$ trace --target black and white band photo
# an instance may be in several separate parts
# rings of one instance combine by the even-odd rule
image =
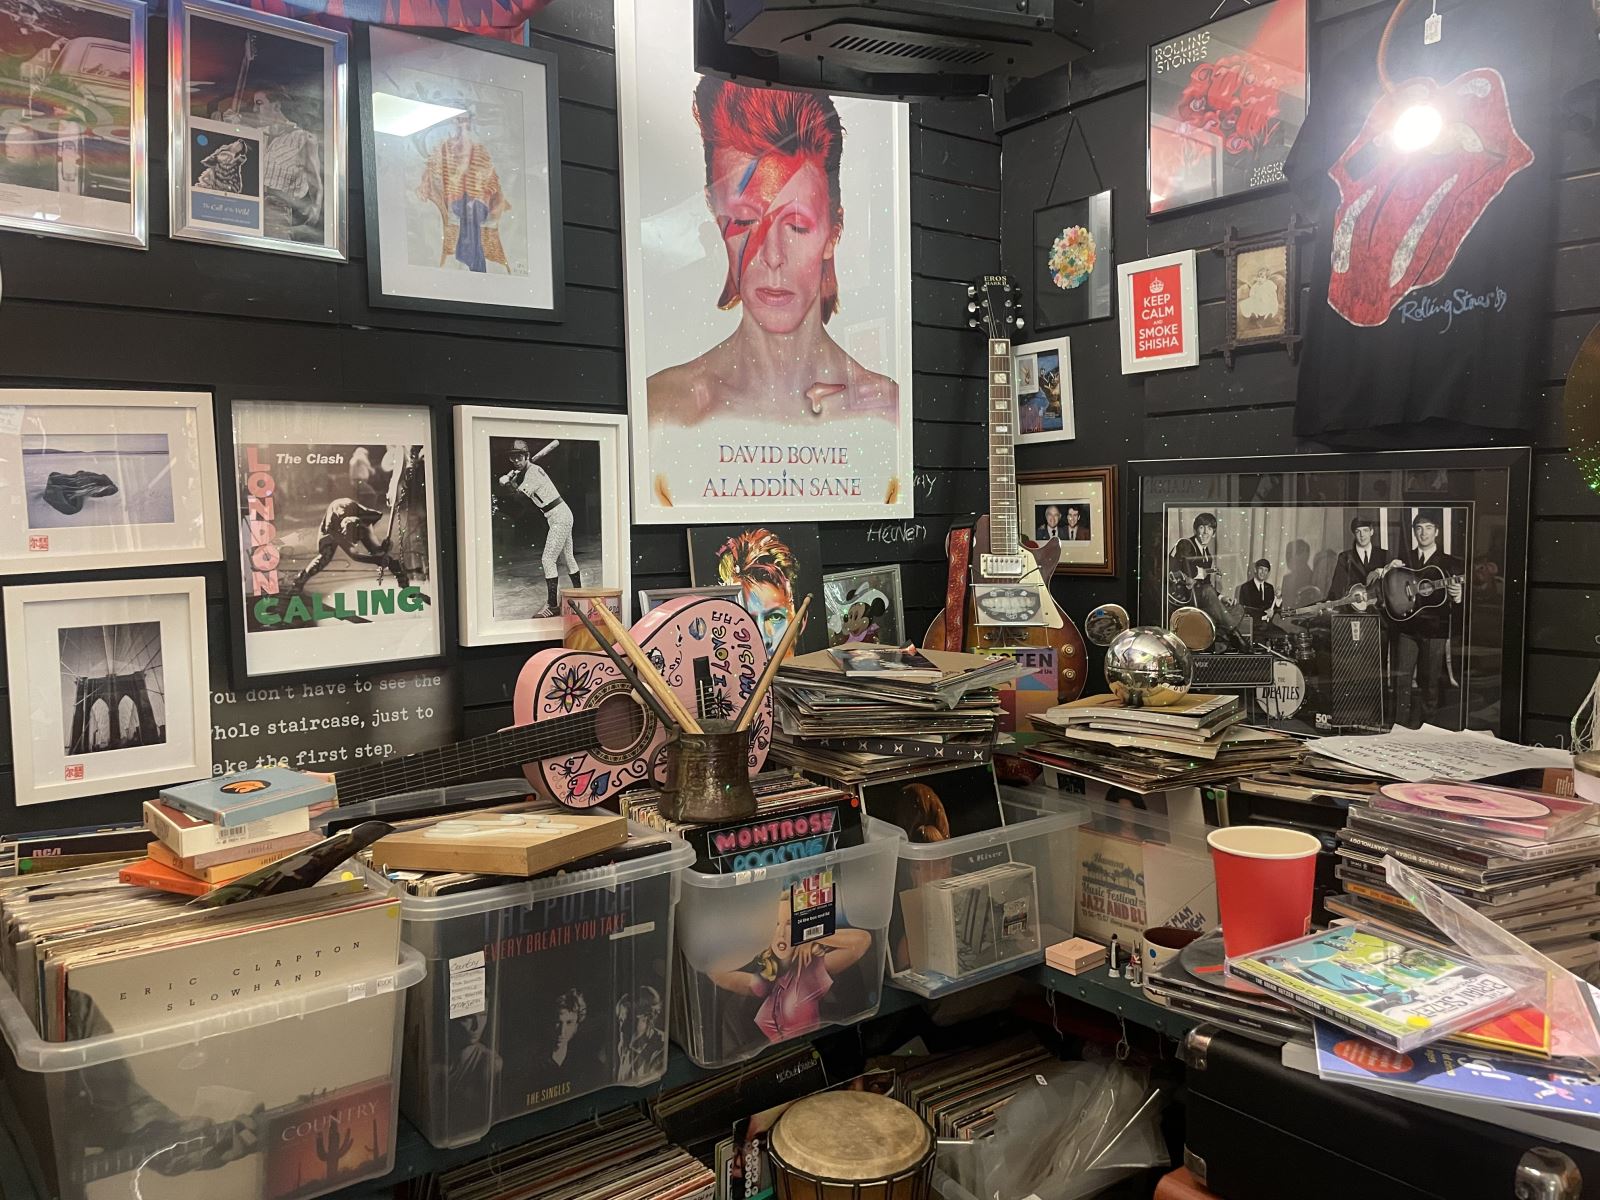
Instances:
[[[599,478],[600,447],[597,443],[519,438],[491,437],[490,451],[496,474],[493,486],[495,580],[493,610],[495,618],[517,620],[559,616],[559,590],[569,587],[577,588],[598,582],[601,555],[600,498],[592,482]]]

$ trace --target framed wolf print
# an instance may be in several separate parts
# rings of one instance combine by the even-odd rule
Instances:
[[[1132,463],[1139,623],[1166,625],[1178,608],[1200,609],[1217,632],[1209,654],[1226,656],[1229,677],[1244,683],[1253,721],[1301,733],[1384,731],[1395,725],[1488,730],[1514,740],[1520,735],[1530,450],[1495,449]]]
[[[547,51],[459,33],[406,30],[360,25],[357,50],[370,298],[371,305],[545,320],[561,319],[564,277],[561,237],[560,154],[556,55]]]
[[[304,674],[440,658],[443,649],[435,494],[440,485],[432,415],[424,405],[229,398],[224,402],[232,438],[227,451],[231,485],[228,560],[236,682],[289,673]]]
[[[348,190],[346,126],[347,34],[213,0],[172,0],[168,18],[170,236],[313,257],[345,259]]]
[[[6,151],[0,158],[0,227],[144,249],[148,243],[148,180],[146,140],[146,5],[139,0],[43,0],[37,3],[0,5],[0,61],[6,62],[10,97],[0,110],[0,136]]]
[[[457,516],[461,593],[460,631],[463,646],[562,639],[561,592],[569,588],[618,588],[623,594],[620,616],[626,626],[630,570],[626,417],[588,412],[463,406],[455,408]]]
[[[904,104],[743,85],[694,71],[694,0],[617,0],[616,13],[630,408],[634,421],[634,521],[645,523],[870,519],[913,515],[909,163],[909,117]]]

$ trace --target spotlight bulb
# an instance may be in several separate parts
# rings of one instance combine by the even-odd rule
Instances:
[[[1398,150],[1409,153],[1424,149],[1436,141],[1442,130],[1442,116],[1434,106],[1427,104],[1416,104],[1405,109],[1395,121],[1392,131],[1393,141]]]

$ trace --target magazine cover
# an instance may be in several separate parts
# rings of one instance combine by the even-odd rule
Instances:
[[[1523,790],[1464,783],[1437,782],[1433,783],[1392,783],[1384,785],[1370,800],[1371,808],[1424,820],[1439,828],[1460,827],[1538,841],[1550,841],[1581,831],[1600,809],[1582,800]]]
[[[1240,958],[1228,959],[1226,971],[1302,1007],[1396,1050],[1406,1051],[1486,1020],[1521,1004],[1511,985],[1472,961],[1360,926],[1340,926]]]

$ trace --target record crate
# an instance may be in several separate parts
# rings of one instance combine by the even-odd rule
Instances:
[[[1044,790],[1000,788],[999,812],[1004,825],[935,842],[913,843],[900,827],[866,817],[871,836],[892,840],[897,848],[896,876],[888,955],[890,981],[896,986],[928,998],[950,994],[1044,961],[1045,948],[1074,935],[1079,881],[1077,827],[1089,817],[1084,807]]]
[[[205,1016],[65,1042],[45,1042],[11,988],[0,979],[0,1073],[22,1155],[41,1195],[69,1200],[306,1200],[390,1173],[394,1165],[404,995],[424,974],[422,955],[402,945],[398,964],[374,975],[210,1010]]]
[[[882,995],[883,969],[893,897],[896,845],[894,838],[869,834],[862,844],[771,866],[724,874],[685,870],[677,917],[676,991],[672,1008],[673,1039],[700,1067],[721,1068],[753,1057],[776,1044],[806,1036],[826,1026],[851,1024],[877,1014]]]

